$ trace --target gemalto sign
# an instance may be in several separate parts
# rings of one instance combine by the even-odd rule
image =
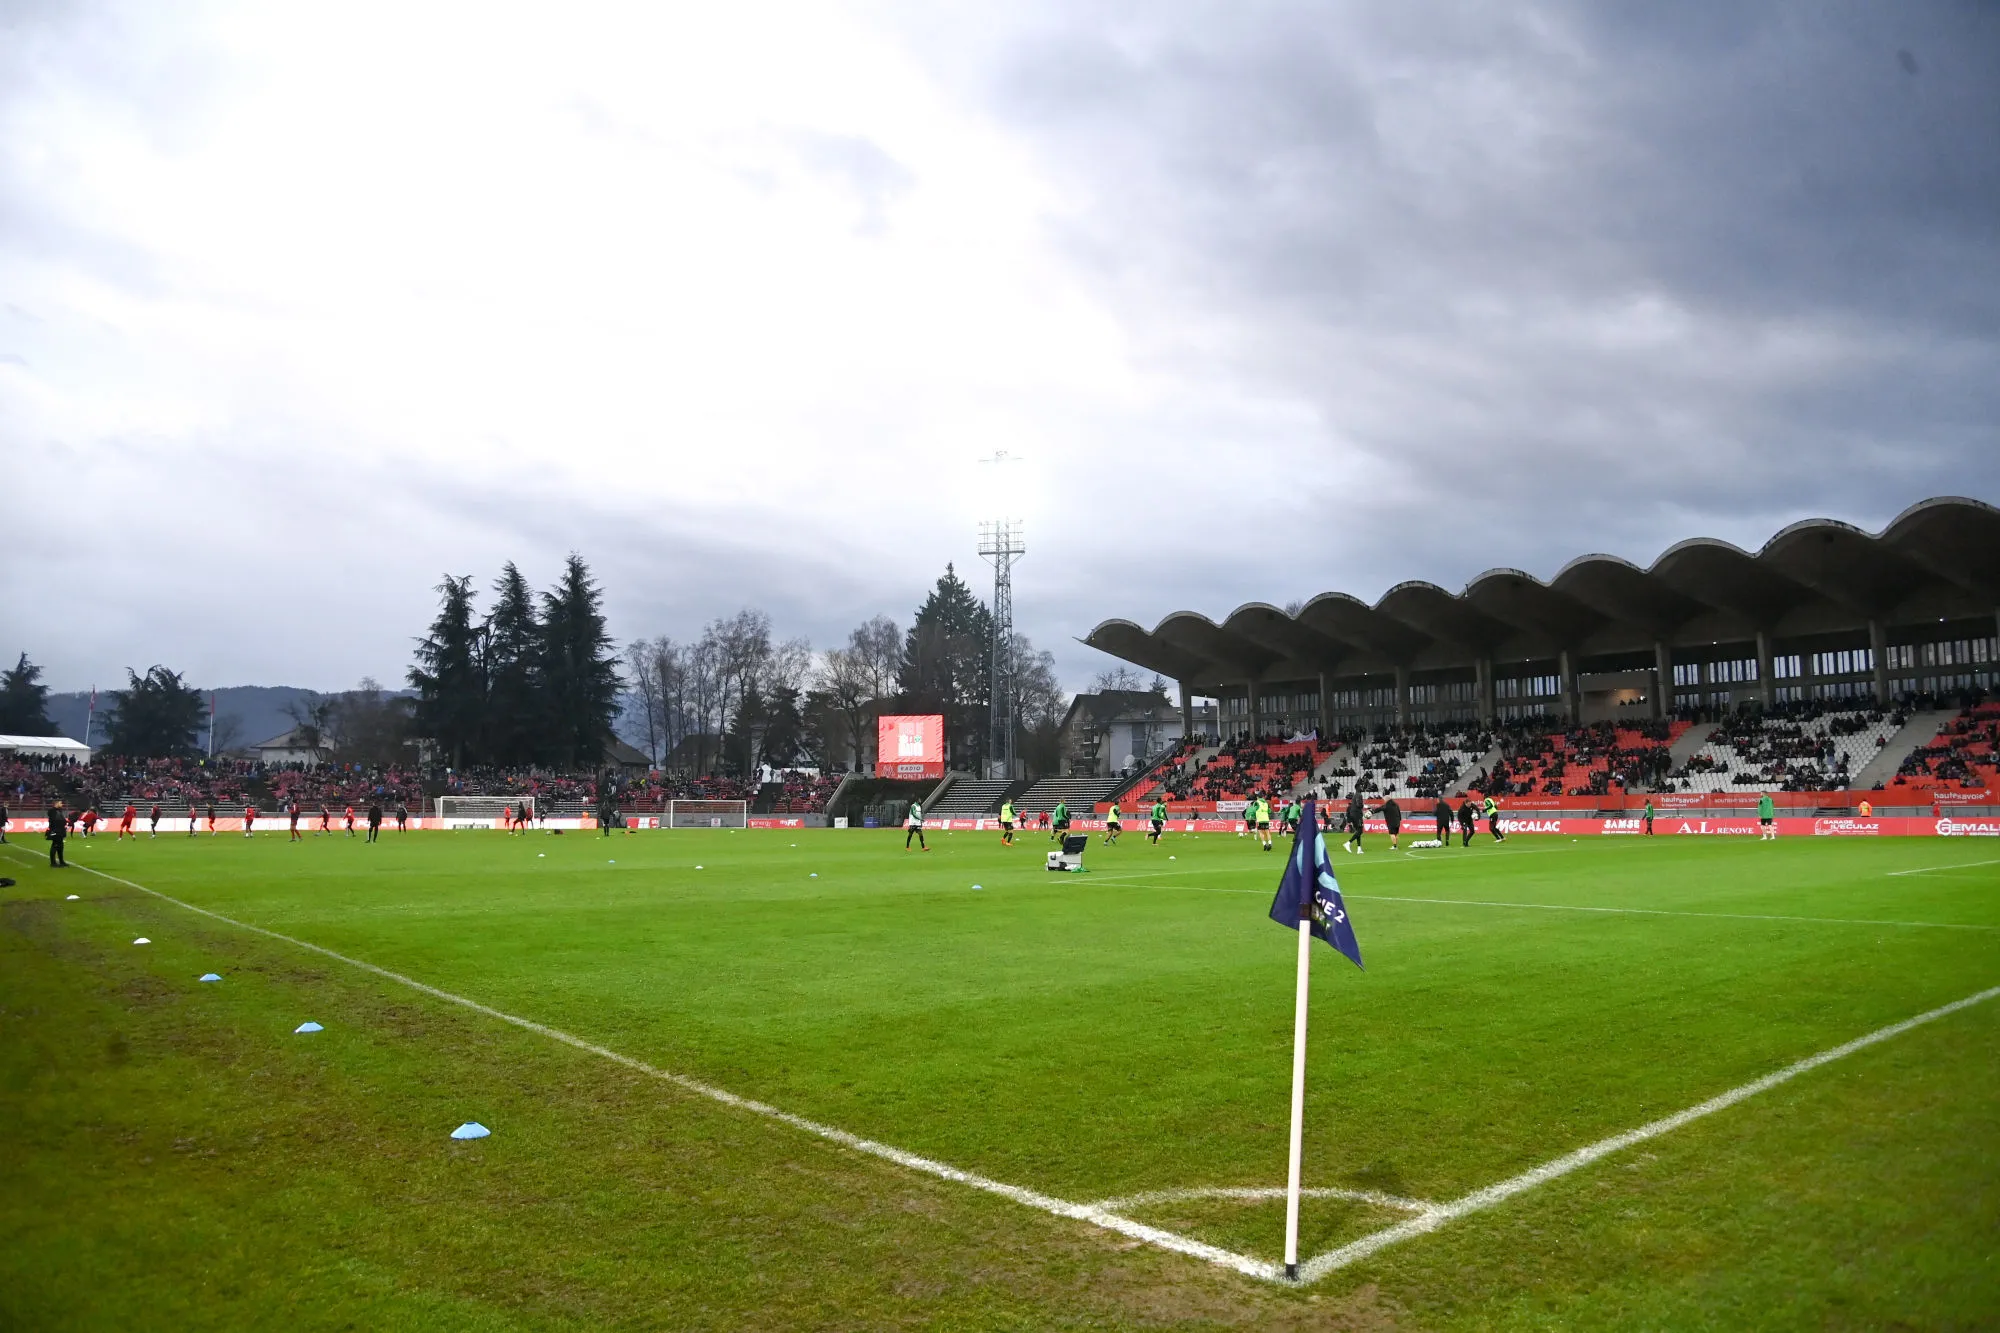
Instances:
[[[1935,831],[1938,836],[1973,836],[2000,837],[2000,818],[1979,818],[1975,819],[1953,818],[1941,818],[1935,821]]]
[[[885,715],[878,718],[878,740],[876,776],[899,779],[941,779],[945,773],[944,722],[942,715]]]

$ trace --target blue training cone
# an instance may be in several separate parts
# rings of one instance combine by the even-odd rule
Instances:
[[[323,1026],[313,1021],[308,1021],[293,1030],[296,1033],[311,1033],[323,1031]]]
[[[467,1122],[451,1132],[450,1138],[459,1140],[476,1139],[490,1136],[491,1131],[477,1122]]]
[[[220,975],[212,972],[201,975],[198,981],[205,982],[218,982],[222,979]]]

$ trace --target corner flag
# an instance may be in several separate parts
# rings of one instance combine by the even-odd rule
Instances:
[[[1293,848],[1270,912],[1271,919],[1298,931],[1297,972],[1284,1264],[1286,1279],[1298,1279],[1298,1244],[1301,1189],[1311,937],[1321,938],[1360,967],[1363,960],[1325,849],[1315,800],[1306,800],[1295,829]]]
[[[1310,935],[1323,940],[1361,968],[1361,953],[1327,854],[1314,799],[1305,800],[1284,875],[1270,910],[1271,919],[1296,930],[1309,917],[1305,905],[1309,903]]]

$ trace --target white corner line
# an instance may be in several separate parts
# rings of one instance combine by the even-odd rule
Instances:
[[[991,1179],[785,1111],[687,1076],[658,1068],[563,1031],[498,1009],[319,945],[223,915],[115,875],[80,864],[74,867],[224,924],[300,948],[616,1063],[633,1071],[730,1107],[781,1123],[814,1136],[930,1176],[967,1186],[1053,1215],[1078,1220],[1166,1250],[1194,1257],[1253,1277],[1282,1281],[1280,1266],[1126,1218],[1096,1205],[1081,1204]]]
[[[1498,901],[1418,897],[1349,892],[1345,897],[1359,900],[1607,914],[1621,914],[1842,925],[1996,931],[2000,926],[1984,924],[1813,917],[1790,915],[1735,913]]]
[[[1994,987],[1886,1027],[1814,1055],[1672,1115],[1578,1149],[1559,1158],[1310,1259],[1300,1266],[1299,1283],[1310,1283],[1399,1242],[1437,1230],[1449,1222],[1493,1206],[1631,1146],[1662,1135],[1763,1092],[1821,1066],[1934,1021],[2000,996],[2000,987]]]
[[[1152,1191],[1098,1202],[1092,1206],[1110,1213],[1122,1213],[1132,1209],[1177,1202],[1219,1199],[1254,1201],[1283,1198],[1287,1192],[1284,1187],[1192,1187]],[[1410,1199],[1374,1191],[1329,1187],[1313,1187],[1300,1190],[1301,1197],[1339,1199],[1370,1204],[1394,1210],[1421,1214],[1436,1210],[1440,1205],[1427,1201]]]

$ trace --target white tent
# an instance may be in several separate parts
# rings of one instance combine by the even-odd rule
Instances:
[[[59,736],[26,736],[0,735],[0,753],[26,759],[54,758],[71,759],[78,763],[88,763],[92,754],[92,749],[78,741]]]

